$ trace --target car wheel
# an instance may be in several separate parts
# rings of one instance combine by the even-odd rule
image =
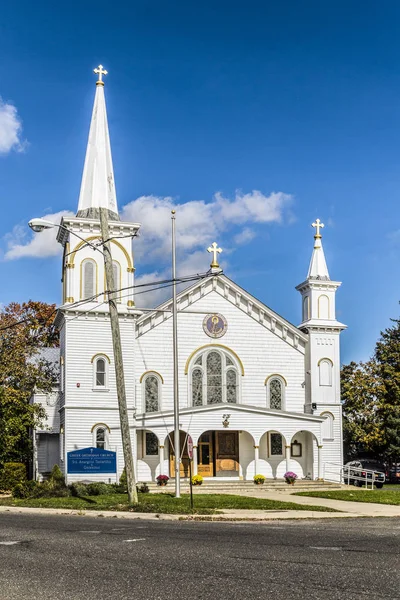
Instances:
[[[381,489],[383,487],[383,483],[375,483],[375,485],[377,489]]]

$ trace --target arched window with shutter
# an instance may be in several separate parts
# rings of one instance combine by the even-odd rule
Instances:
[[[333,440],[334,438],[334,428],[333,430],[334,422],[334,417],[332,413],[328,412],[324,412],[319,416],[324,417],[324,420],[322,424],[322,439],[325,440]]]
[[[95,296],[97,292],[97,267],[95,261],[91,259],[85,259],[81,264],[81,299],[86,299],[91,298]],[[97,298],[93,298],[93,302],[97,300]]]
[[[326,358],[320,360],[318,364],[319,370],[319,386],[332,386],[332,374],[333,364],[331,360]]]

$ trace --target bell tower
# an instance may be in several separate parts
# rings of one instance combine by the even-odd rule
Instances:
[[[323,249],[321,231],[325,225],[318,219],[311,225],[315,230],[313,250],[306,280],[296,287],[302,297],[302,321],[299,327],[303,332],[308,333],[309,337],[305,382],[306,388],[306,412],[314,412],[319,415],[323,410],[332,405],[340,406],[340,332],[347,327],[336,319],[336,293],[342,282],[331,280],[328,270]]]
[[[115,285],[117,291],[117,301],[121,308],[134,308],[134,267],[132,245],[132,240],[137,234],[140,227],[138,223],[122,222],[119,217],[105,99],[103,75],[108,74],[101,64],[94,71],[98,76],[80,192],[77,214],[75,218],[63,218],[57,240],[64,246],[63,273],[63,306],[74,304],[77,310],[81,310],[76,303],[83,301],[82,310],[108,310],[105,300],[105,276],[101,242],[100,221],[100,208],[105,208],[108,212]]]

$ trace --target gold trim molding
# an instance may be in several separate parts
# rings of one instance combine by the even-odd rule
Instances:
[[[140,383],[142,383],[144,377],[150,374],[154,374],[158,376],[163,384],[164,384],[164,380],[162,376],[159,372],[152,370],[151,370],[143,373],[140,378]]]
[[[264,382],[264,385],[267,385],[268,382],[271,378],[276,377],[281,379],[284,381],[286,388],[287,386],[287,382],[285,378],[285,377],[280,374],[276,373],[275,373],[268,376],[267,377]]]
[[[95,423],[91,429],[91,432],[92,434],[95,429],[95,428],[100,427],[100,426],[106,428],[109,434],[111,433],[110,427],[104,423]]]
[[[104,353],[97,353],[92,357],[91,361],[92,365],[94,361],[99,357],[103,357],[107,359],[110,365],[111,363],[110,359],[108,355]]]
[[[97,235],[93,236],[88,236],[84,242],[83,240],[76,245],[71,254],[71,258],[70,263],[74,264],[75,260],[76,252],[84,245],[89,241],[92,241],[97,239],[101,239],[101,235]],[[127,251],[123,246],[123,245],[116,240],[111,238],[110,242],[114,244],[119,248],[120,248],[123,253],[124,254],[128,264],[128,268],[133,268],[133,264],[132,260]]]
[[[198,348],[191,353],[186,361],[184,373],[187,375],[188,373],[189,365],[191,361],[195,354],[201,351],[206,349],[219,348],[226,350],[234,356],[238,362],[240,366],[242,376],[244,376],[244,367],[242,362],[238,355],[232,349],[227,346],[220,344],[207,344]]]

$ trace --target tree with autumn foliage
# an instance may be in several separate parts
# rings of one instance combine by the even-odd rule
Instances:
[[[395,324],[381,333],[381,336],[376,345],[374,355],[368,362],[353,363],[343,366],[341,373],[341,386],[343,409],[343,421],[345,452],[350,459],[356,456],[365,455],[377,457],[392,463],[400,461],[400,320],[391,320]]]
[[[42,422],[45,416],[41,407],[30,403],[30,399],[34,390],[50,392],[56,381],[56,374],[52,365],[37,354],[40,348],[58,346],[58,334],[54,327],[55,306],[40,302],[29,301],[25,303],[11,303],[0,311],[0,467],[6,462],[12,461],[29,462],[31,455],[30,429]]]

